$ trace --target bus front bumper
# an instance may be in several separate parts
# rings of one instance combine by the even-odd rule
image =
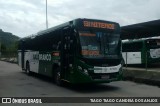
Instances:
[[[74,84],[79,83],[108,83],[114,81],[118,81],[122,80],[122,70],[122,69],[118,71],[120,72],[113,73],[103,74],[99,74],[89,75],[88,73],[88,75],[78,70],[79,71],[77,71],[73,74],[72,74],[70,78],[71,78],[69,82]]]

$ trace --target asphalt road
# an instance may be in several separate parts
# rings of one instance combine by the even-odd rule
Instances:
[[[33,74],[34,75],[29,76],[22,72],[19,66],[16,64],[9,63],[0,61],[0,97],[8,97],[12,96],[17,97],[160,97],[160,88],[156,86],[152,86],[143,84],[136,83],[128,81],[121,81],[104,84],[92,85],[78,86],[70,87],[72,86],[60,87],[58,86],[52,82],[51,82],[49,78],[44,78],[41,76]],[[110,104],[112,103],[102,104],[95,104],[91,103],[87,104],[83,103],[76,104],[70,103],[66,103],[68,104],[54,104],[54,105],[58,106],[63,105],[68,106],[72,105],[85,106],[85,105],[90,106],[96,106],[98,105],[103,106],[101,105],[107,106],[105,105],[112,106],[118,106],[118,105],[122,106],[126,106],[130,105],[131,106],[136,104],[132,103],[130,104],[126,103],[120,104],[116,103]],[[139,104],[138,103],[135,105],[150,106],[151,104],[143,104],[145,103]],[[36,105],[39,106],[44,105],[44,104],[38,104]],[[155,105],[156,106],[160,104],[152,104],[153,106]],[[45,105],[51,105],[53,106],[53,104],[46,104]],[[36,106],[35,104],[32,106]],[[27,104],[24,105],[28,106]],[[1,103],[0,106],[2,105],[3,106]]]

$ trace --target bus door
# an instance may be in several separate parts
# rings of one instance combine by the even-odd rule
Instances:
[[[24,64],[24,48],[21,52],[21,54],[22,52],[21,57],[22,69],[25,69]]]
[[[62,34],[62,41],[61,50],[61,54],[60,52],[61,58],[60,56],[61,60],[60,59],[61,63],[61,77],[62,79],[66,79],[67,75],[66,77],[68,70],[69,72],[69,66],[71,58],[70,54],[71,46],[71,34],[72,36],[71,32],[71,28],[69,27],[67,27],[63,29]]]
[[[20,62],[22,69],[25,69],[24,64],[24,55],[25,49],[24,51],[25,47],[24,49],[24,43],[26,42],[22,41],[21,42],[21,46],[20,44],[21,48],[20,46],[21,51],[19,52],[21,52],[20,56],[19,60],[20,58],[21,64]]]

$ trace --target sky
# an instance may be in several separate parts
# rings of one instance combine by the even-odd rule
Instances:
[[[122,26],[134,24],[144,22],[160,19],[160,0],[47,0],[48,4],[47,6],[48,10],[48,24],[49,28],[66,22],[77,18],[85,18],[98,19],[112,21],[117,22]],[[0,0],[0,29],[1,29],[6,32],[10,32],[20,37],[24,37],[38,32],[46,29],[46,0]]]

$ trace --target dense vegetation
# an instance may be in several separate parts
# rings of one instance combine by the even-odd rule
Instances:
[[[6,55],[4,56],[9,55],[14,55],[12,54],[16,55],[18,44],[19,37],[16,36],[11,33],[5,32],[0,29],[0,50],[3,56]]]

